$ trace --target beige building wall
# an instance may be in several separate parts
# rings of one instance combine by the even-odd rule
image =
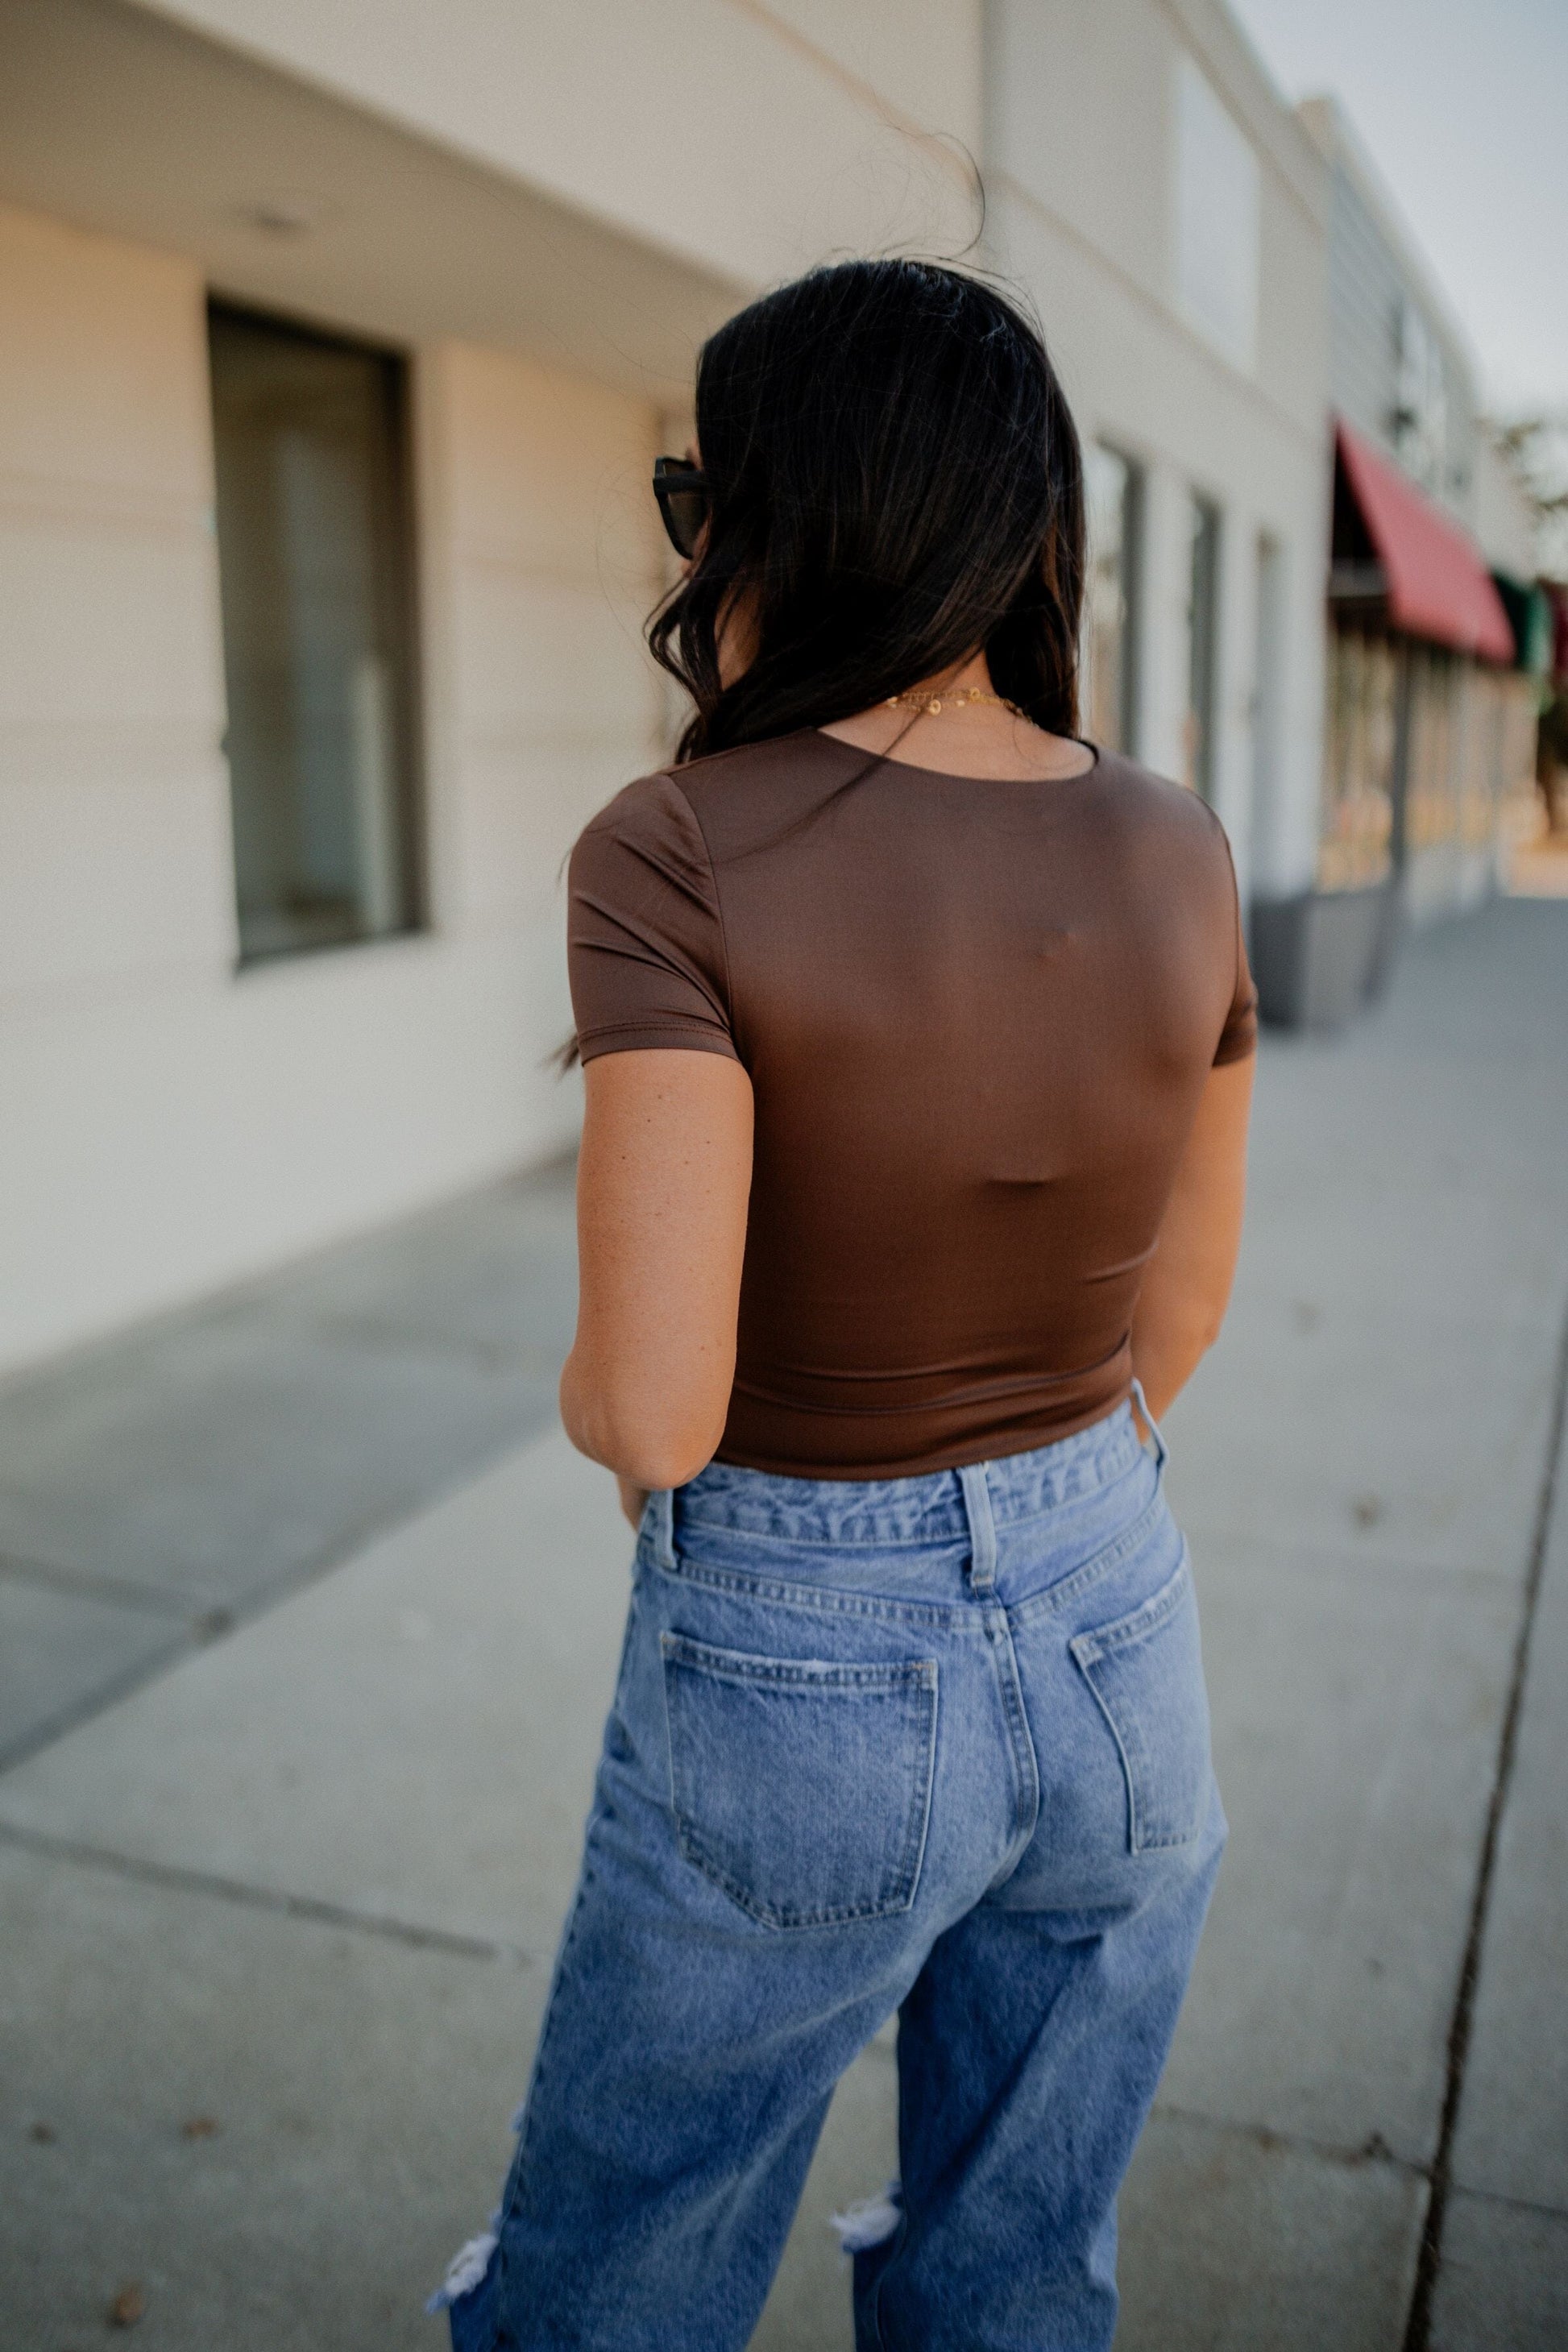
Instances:
[[[891,116],[949,139],[978,158],[984,131],[983,0],[772,0],[763,7],[741,0],[753,16],[768,17],[811,45],[819,58],[855,78]]]
[[[523,183],[568,208],[746,285],[790,275],[827,253],[910,247],[955,252],[975,226],[973,172],[937,131],[972,141],[979,121],[979,0],[470,0],[440,8],[412,0],[141,0],[148,13],[192,28]]]
[[[0,87],[0,341],[26,358],[0,391],[0,1368],[43,1355],[568,1143],[579,1089],[542,1066],[568,1029],[559,871],[584,817],[664,751],[672,714],[639,637],[668,562],[646,482],[700,334],[751,288],[843,249],[963,250],[977,219],[971,152],[980,139],[980,0],[779,0],[588,1],[524,10],[493,0],[434,12],[412,0],[182,0],[108,9],[73,0],[45,12],[0,0],[12,74]],[[407,349],[414,398],[426,926],[418,935],[237,970],[205,323],[208,289]],[[300,205],[299,236],[268,233],[266,207]]]
[[[424,935],[237,971],[202,278],[188,262],[8,211],[0,215],[0,338],[10,354],[0,404],[0,1366],[36,1357],[566,1143],[577,1119],[575,1091],[539,1067],[567,1026],[555,869],[585,814],[657,754],[661,704],[637,628],[662,572],[643,484],[658,431],[650,407],[521,360],[447,345],[416,355],[432,928]]]

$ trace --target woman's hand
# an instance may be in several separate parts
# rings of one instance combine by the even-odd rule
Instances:
[[[1247,1139],[1255,1060],[1254,1056],[1215,1067],[1207,1077],[1154,1252],[1144,1277],[1132,1324],[1132,1363],[1156,1419],[1161,1417],[1219,1333],[1230,1292],[1242,1231],[1245,1204]]]
[[[575,1341],[561,1379],[561,1410],[567,1433],[580,1451],[614,1471],[626,1486],[645,1491],[683,1485],[709,1462],[722,1434],[734,1372],[737,1317],[752,1169],[752,1095],[745,1069],[728,1055],[685,1048],[627,1051],[597,1056],[585,1066],[585,1118],[578,1168],[579,1305]]]

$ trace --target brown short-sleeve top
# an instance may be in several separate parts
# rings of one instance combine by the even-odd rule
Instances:
[[[1210,809],[1190,793],[1103,751],[1083,776],[1044,783],[956,776],[869,756],[813,729],[706,759],[632,782],[585,828],[570,862],[569,959],[581,1055],[682,1047],[737,1057],[755,1089],[755,1142],[733,1391],[719,1459],[786,1475],[860,1479],[925,1472],[1038,1446],[1102,1418],[1128,1393],[1132,1310],[1208,1070],[1253,1051],[1257,1019],[1226,837]]]

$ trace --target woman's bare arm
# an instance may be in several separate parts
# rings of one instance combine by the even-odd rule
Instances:
[[[567,1433],[579,1450],[617,1474],[629,1515],[647,1489],[682,1485],[707,1464],[722,1435],[733,1375],[739,1296],[752,1170],[752,1098],[750,1080],[738,1062],[709,1052],[645,1049],[601,1055],[585,1067],[586,1107],[578,1172],[579,1302],[576,1337],[561,1381],[561,1410]]]
[[[1245,1202],[1247,1139],[1255,1060],[1250,1056],[1213,1069],[1207,1079],[1134,1315],[1131,1338],[1133,1368],[1156,1418],[1163,1413],[1218,1335],[1228,1301],[1241,1236]]]

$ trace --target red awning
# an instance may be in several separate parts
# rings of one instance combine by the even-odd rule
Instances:
[[[1337,454],[1387,579],[1389,622],[1398,630],[1499,663],[1512,663],[1515,645],[1506,613],[1479,552],[1470,540],[1367,440],[1342,421],[1336,426]]]

